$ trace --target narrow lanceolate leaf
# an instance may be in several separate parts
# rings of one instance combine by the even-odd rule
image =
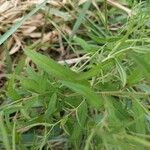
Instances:
[[[72,38],[74,35],[77,31],[82,23],[87,11],[90,7],[92,2],[92,0],[87,0],[87,1],[83,6],[83,8],[80,14],[77,19],[72,31]]]
[[[79,80],[85,79],[89,79],[95,76],[96,76],[101,72],[102,68],[102,64],[97,64],[99,65],[94,66],[89,70],[86,72],[82,72],[77,76],[81,79]]]
[[[92,107],[99,108],[103,105],[103,103],[99,96],[89,87],[78,83],[75,83],[66,81],[62,81],[63,84],[77,93],[81,94],[82,96],[86,97],[87,101]]]
[[[148,80],[150,81],[150,67],[149,63],[145,58],[144,56],[134,55],[133,54],[133,58],[135,62],[136,62],[138,66],[141,70],[139,71],[142,71],[143,74],[147,79]],[[146,55],[149,56],[149,54]]]
[[[56,105],[57,103],[57,96],[55,92],[51,97],[49,102],[48,107],[45,113],[45,117],[48,119],[57,109]]]
[[[22,77],[20,81],[22,86],[22,87],[26,88],[25,89],[39,93],[40,93],[40,87],[38,83],[31,79],[23,78]]]
[[[83,39],[78,37],[74,37],[74,41],[82,47],[84,51],[89,52],[94,52],[98,50],[100,48],[96,45],[93,45],[88,43],[84,40]]]
[[[15,74],[18,75],[21,73],[24,67],[25,63],[25,57],[21,57],[21,58],[17,65],[15,69]]]
[[[109,125],[113,128],[111,129],[116,130],[120,128],[121,124],[121,123],[117,116],[116,115],[116,110],[115,109],[112,100],[113,102],[113,99],[109,97],[105,97],[104,95],[105,105],[105,107],[107,111],[108,115],[108,119]]]
[[[146,133],[145,117],[145,113],[144,113],[142,104],[139,102],[141,101],[135,98],[133,102],[133,106],[132,107],[134,119],[135,125],[135,132],[141,134],[145,135]],[[138,150],[144,150],[144,146],[140,144],[137,145],[139,145],[137,149]]]
[[[15,81],[14,77],[14,76],[9,80],[7,88],[7,93],[9,97],[13,100],[17,100],[21,98],[21,97],[17,92],[15,89],[15,83],[14,79]]]
[[[124,87],[126,85],[127,79],[126,73],[123,67],[120,63],[120,62],[116,60],[116,63],[117,69],[119,73],[123,86]]]
[[[4,126],[3,112],[0,112],[0,133],[2,137],[3,141],[3,144],[6,150],[11,150],[9,141],[8,136],[8,135],[5,125]]]
[[[134,66],[134,70],[133,68],[129,76],[128,75],[128,79],[127,80],[129,86],[130,84],[130,86],[135,84],[139,82],[142,78],[143,76],[142,72],[139,71],[137,65],[135,68]]]
[[[75,79],[77,75],[77,74],[68,68],[65,67],[57,63],[53,60],[52,59],[45,56],[34,51],[29,50],[25,50],[25,54],[32,59],[33,62],[45,71],[55,77],[63,80],[75,80]]]
[[[86,102],[85,101],[83,102],[82,103],[77,110],[77,113],[76,114],[79,125],[83,128],[85,127],[86,117],[87,119],[88,108]]]
[[[44,6],[45,6],[45,5],[47,1],[47,0],[44,1],[44,2],[40,4],[29,13],[25,16],[19,21],[14,25],[5,33],[0,37],[0,45],[4,43],[18,28],[28,19],[33,15]]]
[[[136,137],[138,136],[134,136],[127,134],[126,133],[125,138],[132,142],[137,142],[135,143],[140,144],[146,147],[147,147],[148,150],[148,146],[150,149],[150,142],[149,141],[142,138]]]

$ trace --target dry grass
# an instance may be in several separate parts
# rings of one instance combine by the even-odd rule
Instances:
[[[8,43],[10,51],[10,55],[12,55],[14,54],[23,48],[26,44],[25,39],[30,37],[31,41],[38,42],[39,39],[41,39],[41,31],[44,25],[45,20],[43,12],[40,12],[38,13],[25,22],[9,40]],[[0,28],[0,32],[1,34],[5,33],[8,29],[10,27],[19,20],[23,16],[33,7],[37,4],[38,4],[42,1],[37,1],[33,0],[29,1],[28,0],[24,1],[18,0],[14,0],[8,1],[4,0],[0,2],[0,14],[1,12],[0,19],[0,23],[1,21]],[[50,40],[52,42],[58,40],[57,35],[58,37],[58,32],[54,30],[50,31],[44,34],[43,38],[43,42],[46,42]],[[55,6],[60,8],[61,6],[64,2],[60,3],[54,1],[50,2],[49,0],[49,5]],[[48,28],[50,28],[51,27],[49,23],[45,26]]]
[[[60,43],[60,47],[56,51],[60,52],[58,53],[63,53],[63,47],[61,39],[62,39],[60,32],[54,28],[50,22],[46,22],[45,16],[45,12],[41,10],[41,11],[35,14],[22,25],[7,41],[7,47],[9,50],[9,54],[13,59],[13,65],[18,60],[22,53],[23,48],[28,45],[28,42],[34,43],[34,45],[38,45],[39,43],[46,44],[52,44],[56,42]],[[27,0],[21,1],[23,0],[13,0],[9,1],[5,0],[1,0],[0,3],[0,36],[4,33],[14,24],[29,12],[34,7],[38,4],[39,4],[44,0]],[[61,23],[60,30],[68,34],[70,34],[71,31],[69,27],[64,22],[64,18],[59,17],[56,13],[54,14],[53,15],[53,21],[57,20]],[[5,58],[5,48],[4,46],[0,46],[0,75],[1,73],[0,79],[2,80],[5,68],[4,64]],[[66,5],[66,1],[64,0],[60,2],[60,1],[53,0],[55,1],[48,0],[47,5],[49,5],[53,8],[57,8],[59,11],[63,6],[65,3]],[[41,48],[41,50],[47,51],[48,54],[52,50],[48,47],[44,48]],[[46,28],[46,32],[42,30]]]

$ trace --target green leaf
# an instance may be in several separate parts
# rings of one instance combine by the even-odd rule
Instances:
[[[150,81],[150,69],[149,65],[150,65],[144,56],[134,55],[132,55],[132,56],[134,60],[137,64],[138,66],[141,70],[139,71],[142,71],[143,75]],[[147,56],[149,56],[148,53]]]
[[[23,57],[21,57],[20,60],[17,65],[15,69],[15,74],[18,75],[21,73],[24,67],[25,63],[25,58]]]
[[[45,56],[34,51],[29,50],[25,50],[25,54],[32,59],[33,62],[35,63],[41,68],[48,73],[57,78],[65,80],[75,80],[76,76],[77,78],[77,73],[74,72],[68,68],[65,67],[57,63],[52,59]]]
[[[43,105],[43,99],[38,96],[32,96],[28,98],[28,101],[24,101],[22,102],[24,107],[24,109],[29,110],[33,108],[40,107],[44,106]]]
[[[37,81],[39,81],[39,75],[34,71],[34,67],[33,69],[32,67],[28,65],[26,68],[26,71],[29,77],[34,80]]]
[[[26,70],[27,74],[27,78],[23,77],[24,76],[20,77],[19,78],[19,79],[21,83],[21,84],[24,88],[33,92],[42,93],[43,93],[49,90],[50,89],[49,85],[50,87],[48,80],[48,74],[42,71],[42,73],[38,72],[36,72],[29,66],[27,66]]]
[[[82,23],[87,11],[90,7],[92,2],[91,0],[88,0],[83,6],[82,10],[79,15],[76,21],[72,31],[72,38],[74,35],[77,31]]]
[[[134,67],[134,69],[132,69],[130,75],[128,75],[128,79],[127,80],[128,85],[131,86],[139,82],[142,78],[142,76],[143,76],[141,71],[139,71],[138,67]]]
[[[31,79],[23,78],[20,80],[22,86],[24,86],[22,87],[33,92],[41,93],[40,92],[40,87],[38,83]]]
[[[150,86],[145,84],[138,84],[136,87],[140,89],[140,90],[145,92],[146,93],[150,93]]]
[[[123,86],[123,88],[126,84],[127,80],[127,76],[125,71],[123,67],[120,63],[120,62],[116,60],[116,64],[118,72],[119,72],[120,76]]]
[[[71,135],[71,139],[73,143],[73,145],[75,145],[76,149],[75,147],[76,150],[79,149],[79,146],[83,132],[80,126],[77,122],[74,121],[73,126],[72,132]]]
[[[87,101],[92,107],[99,108],[103,105],[103,103],[99,96],[89,87],[78,83],[75,83],[67,81],[62,81],[63,84],[74,91],[78,93],[87,98]]]
[[[142,107],[143,107],[141,103],[138,99],[134,98],[133,103],[132,109],[133,111],[135,121],[136,121],[135,125],[135,129],[137,133],[141,134],[145,134],[146,133],[145,122],[145,114]]]
[[[72,71],[71,69],[67,68],[66,67],[59,64],[52,59],[45,56],[34,51],[29,50],[25,50],[25,54],[32,59],[33,62],[46,72],[56,78],[62,80],[71,81],[84,84],[86,85],[90,85],[89,84],[86,80],[82,78],[80,79],[78,75],[80,74],[77,73]]]
[[[146,149],[150,148],[150,142],[149,141],[142,138],[136,137],[138,136],[134,136],[127,134],[125,136],[126,140],[127,139],[131,142],[136,142],[134,143],[140,144],[146,147],[148,148]]]
[[[77,110],[76,117],[77,115],[77,120],[80,126],[84,129],[87,116],[88,110],[88,108],[86,102],[82,102],[82,103]]]
[[[57,103],[57,96],[55,92],[51,97],[49,102],[48,107],[45,113],[45,117],[48,119],[57,109],[56,105]]]
[[[21,98],[21,97],[17,92],[15,89],[15,79],[14,74],[11,79],[8,81],[7,92],[8,96],[13,100],[17,100]]]
[[[138,53],[142,54],[149,53],[150,51],[150,47],[148,46],[135,46],[131,48],[133,49],[133,50]]]
[[[108,42],[110,43],[115,42],[116,42],[122,38],[123,37],[116,36],[118,37],[113,37],[115,36],[111,37],[112,36],[105,37],[100,37],[95,35],[91,33],[88,33],[88,36],[94,41],[99,44],[104,44]]]
[[[105,109],[107,110],[108,116],[108,124],[111,130],[114,131],[118,131],[120,129],[121,123],[117,116],[116,115],[116,111],[113,105],[113,101],[112,103],[113,99],[110,97],[104,97],[105,101]]]
[[[78,77],[82,80],[83,79],[88,79],[93,77],[97,75],[101,72],[102,68],[102,64],[99,64],[95,66],[91,66],[93,67],[89,70],[88,71],[79,73]]]
[[[5,124],[4,123],[3,112],[0,112],[0,132],[2,136],[3,140],[3,143],[6,150],[11,150],[10,143],[9,142],[8,135]]]
[[[82,47],[84,51],[90,52],[94,52],[98,50],[100,48],[96,45],[88,44],[86,41],[78,37],[74,37],[74,41]]]

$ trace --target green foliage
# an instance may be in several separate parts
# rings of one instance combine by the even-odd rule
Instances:
[[[89,0],[81,6],[78,6],[73,2],[65,6],[62,11],[53,8],[49,13],[64,18],[72,28],[72,33],[69,38],[59,29],[59,25],[56,20],[53,25],[64,37],[63,41],[65,46],[68,47],[70,54],[72,49],[77,53],[90,56],[86,62],[82,61],[74,65],[61,65],[51,58],[40,53],[32,45],[27,46],[24,50],[25,57],[21,58],[12,74],[7,74],[7,82],[1,93],[0,98],[4,99],[0,107],[0,149],[12,150],[23,149],[53,149],[98,150],[102,149],[111,150],[136,150],[146,150],[150,149],[150,145],[149,140],[150,136],[150,114],[149,109],[150,97],[150,64],[149,60],[150,56],[149,20],[149,14],[145,13],[145,9],[149,7],[145,2],[141,3],[131,1],[121,0],[125,4],[135,8],[136,14],[129,18],[124,12],[112,7],[105,6],[105,10],[101,7],[102,12]],[[20,27],[23,22],[45,5],[45,2],[31,11],[27,16],[14,26],[0,38],[0,43],[2,43]],[[102,6],[104,1],[101,0],[96,3]],[[25,62],[26,57],[31,60],[30,63]],[[57,48],[61,43],[55,43]],[[76,18],[70,14],[76,14]],[[38,50],[40,50],[40,45],[38,45]],[[105,16],[105,19],[99,16]],[[69,13],[69,17],[65,18]],[[115,25],[115,32],[113,27]],[[72,13],[69,12],[70,8]]]
[[[78,43],[76,44],[78,44],[82,47],[85,52],[94,52],[98,51],[99,47],[98,49],[98,46],[90,44],[89,44],[84,40],[78,37],[74,37],[74,41]]]

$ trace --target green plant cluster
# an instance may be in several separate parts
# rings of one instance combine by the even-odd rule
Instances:
[[[36,51],[37,46],[27,45],[24,51],[24,57],[20,59],[16,67],[12,73],[7,74],[7,82],[4,88],[1,89],[1,98],[3,102],[0,106],[0,149],[13,150],[57,149],[94,150],[146,150],[150,149],[150,79],[150,15],[148,2],[126,1],[135,13],[130,17],[124,12],[115,8],[110,8],[107,5],[107,12],[99,10],[95,10],[91,1],[89,1],[75,9],[77,16],[72,26],[72,35],[68,37],[65,33],[61,33],[64,38],[64,42],[69,50],[75,53],[80,52],[85,55],[89,56],[88,60],[79,63],[75,65],[61,65],[51,58]],[[22,23],[41,8],[41,5],[32,11],[19,22],[0,38],[0,43],[2,43],[20,27]],[[53,22],[52,17],[46,18],[52,23],[55,28],[59,30],[58,22]],[[27,56],[34,65],[25,62]],[[103,0],[97,3],[103,4]]]

